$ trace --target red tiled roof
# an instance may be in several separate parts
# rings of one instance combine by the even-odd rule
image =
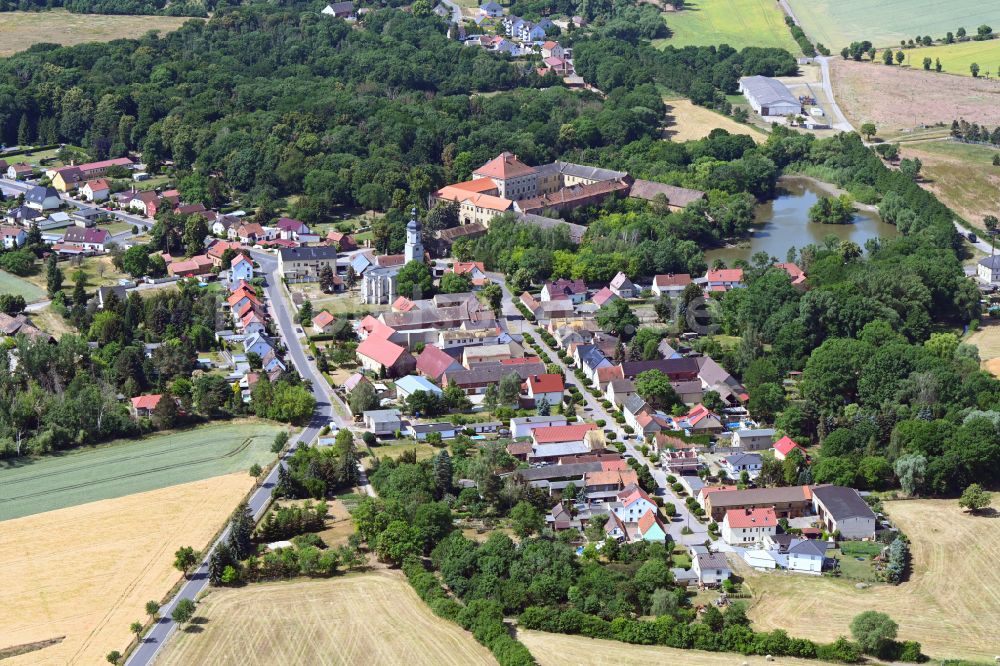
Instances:
[[[599,430],[595,423],[585,423],[583,424],[573,424],[562,426],[552,426],[533,429],[532,434],[534,439],[538,444],[565,442],[582,441],[588,431]]]
[[[371,315],[366,315],[360,324],[360,328],[365,332],[368,337],[373,337],[387,338],[395,332],[393,328]]]
[[[527,165],[520,161],[517,156],[507,152],[505,152],[486,163],[473,173],[490,178],[507,179],[530,174],[535,172],[534,168]]]
[[[541,374],[528,376],[527,383],[533,394],[545,393],[564,392],[564,384],[562,375],[556,374]]]
[[[618,493],[617,497],[626,507],[636,502],[642,498],[651,504],[655,505],[655,503],[643,489],[636,484],[633,484]]]
[[[447,369],[457,362],[456,360],[434,345],[427,344],[418,356],[416,368],[422,374],[433,379],[437,379],[441,377]]]
[[[638,520],[638,529],[644,534],[650,530],[654,526],[658,526],[665,532],[664,526],[662,521],[654,510],[650,509]]]
[[[597,373],[597,378],[598,382],[610,381],[613,379],[624,379],[624,372],[621,365],[612,365],[598,368]]]
[[[743,269],[720,269],[718,270],[710,270],[707,274],[707,280],[710,282],[740,282],[743,278]]]
[[[212,243],[206,252],[209,256],[214,257],[221,258],[224,253],[227,249],[239,250],[243,246],[238,242],[234,241],[232,242],[219,240]]]
[[[519,365],[539,363],[541,362],[540,357],[536,356],[526,356],[528,357],[505,359],[501,359],[500,362],[503,365]]]
[[[784,436],[776,442],[773,448],[777,451],[786,456],[793,450],[800,447],[790,438],[788,436]]]
[[[389,367],[393,366],[405,352],[405,348],[392,342],[387,339],[370,335],[357,346],[357,353],[365,356],[384,366]]]
[[[447,187],[478,193],[486,193],[497,190],[497,185],[489,178],[481,178],[450,185]]]
[[[137,410],[141,409],[145,409],[147,410],[155,408],[159,402],[162,396],[161,394],[154,394],[150,395],[142,395],[131,398],[132,407]]]
[[[324,310],[315,316],[312,321],[313,325],[318,328],[324,328],[335,321],[335,317],[329,312]]]
[[[726,511],[725,518],[731,528],[770,527],[777,527],[777,520],[775,512],[771,506],[766,508],[740,509],[731,509]]]
[[[787,262],[775,264],[775,267],[784,270],[789,276],[793,285],[800,284],[805,281],[806,277],[803,271],[794,263]]]
[[[110,188],[106,180],[102,179],[97,179],[85,182],[85,187],[89,188],[92,191],[106,190]]]
[[[608,287],[604,287],[592,296],[592,300],[596,305],[600,306],[610,300],[617,298],[617,295]]]
[[[391,310],[402,312],[409,312],[416,306],[411,300],[404,296],[399,296],[391,305]]]
[[[486,273],[484,262],[473,262],[455,262],[452,268],[452,272],[459,275],[470,273],[477,269],[482,273]]]
[[[667,274],[663,275],[656,275],[653,282],[655,286],[661,287],[676,286],[685,286],[691,283],[692,281],[690,274]]]

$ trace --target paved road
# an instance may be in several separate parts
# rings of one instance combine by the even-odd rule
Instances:
[[[254,253],[267,280],[266,291],[270,309],[293,364],[305,380],[311,382],[313,393],[317,401],[317,409],[309,425],[293,439],[288,451],[282,458],[281,465],[291,455],[299,444],[312,442],[323,427],[333,421],[341,427],[351,425],[344,416],[346,409],[322,376],[308,360],[297,335],[287,303],[281,292],[283,288],[277,274],[277,259],[270,254]],[[162,616],[144,638],[142,643],[132,654],[126,663],[131,666],[145,666],[152,662],[163,645],[176,629],[176,624],[170,618],[170,614],[180,599],[195,599],[208,585],[208,559],[218,540],[208,551],[195,572],[171,601],[160,610]],[[255,519],[260,518],[269,501],[277,480],[278,470],[277,464],[260,487],[254,492],[248,502]],[[374,494],[362,469],[363,490],[370,495]],[[228,527],[220,537],[220,541],[228,537]],[[339,405],[342,409],[335,410],[333,404]]]
[[[833,128],[838,130],[851,132],[856,130],[847,119],[843,113],[836,100],[831,83],[831,78],[829,68],[830,56],[816,56],[815,61],[820,65],[822,76],[822,84],[830,109],[837,120],[833,124]]]
[[[443,4],[451,9],[452,13],[451,21],[459,25],[463,24],[462,8],[452,0],[441,0]]]
[[[657,495],[663,497],[664,501],[673,503],[678,514],[671,520],[668,529],[674,542],[690,545],[703,543],[710,538],[707,531],[707,525],[700,522],[690,513],[682,499],[667,484],[666,473],[657,465],[648,460],[636,446],[637,440],[625,439],[627,434],[617,423],[608,411],[604,409],[599,400],[593,397],[584,386],[580,386],[584,402],[586,418],[595,420],[602,419],[606,422],[606,429],[611,429],[617,433],[618,440],[625,444],[626,454],[633,457],[648,468],[658,487]],[[558,351],[548,346],[539,335],[532,333],[538,344],[547,349],[552,360],[562,368],[567,380],[576,379],[572,369],[560,360]],[[685,527],[689,527],[693,534],[685,535],[680,532]]]
[[[985,232],[975,229],[971,230],[977,235],[977,239],[975,243],[970,242],[967,235],[971,229],[964,227],[957,221],[953,221],[954,226],[960,235],[968,242],[984,253],[989,254],[993,254],[994,252],[989,242],[979,236]]]
[[[156,221],[134,214],[116,210],[107,212],[118,220],[134,225],[146,230],[150,230]],[[34,183],[28,183],[21,181],[15,181],[3,178],[0,182],[0,188],[7,194],[13,196],[23,193],[34,187]],[[92,208],[98,205],[87,202],[79,201],[65,194],[61,194],[62,201],[79,209],[86,208]]]

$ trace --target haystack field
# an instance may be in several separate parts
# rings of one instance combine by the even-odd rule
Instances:
[[[173,567],[174,551],[185,544],[202,550],[253,483],[252,477],[242,472],[0,522],[0,561],[4,562],[3,590],[6,612],[0,627],[0,649],[66,636],[60,643],[3,661],[4,666],[51,664],[100,664],[111,650],[123,651],[132,638],[129,623],[148,619],[143,608],[148,600],[160,600],[181,577]]]
[[[746,573],[755,597],[749,614],[756,627],[763,630],[784,628],[792,635],[826,642],[849,633],[849,623],[856,614],[866,610],[885,611],[900,624],[899,639],[920,641],[924,652],[934,658],[954,657],[991,662],[997,651],[996,630],[1000,621],[1000,518],[967,515],[959,509],[955,499],[886,502],[887,513],[911,539],[913,572],[908,581],[898,586],[879,585],[863,590],[856,589],[852,581],[778,574]]]
[[[280,664],[403,664],[410,666],[431,666],[496,664],[490,653],[462,628],[434,615],[413,591],[401,573],[384,570],[330,579],[253,585],[240,589],[214,590],[200,602],[195,618],[195,632],[183,631],[172,636],[156,666],[187,666],[191,664],[235,665],[244,666]]]
[[[753,127],[739,123],[731,118],[694,104],[689,100],[666,100],[668,119],[666,133],[672,141],[681,142],[700,139],[708,136],[711,131],[716,128],[721,128],[732,134],[746,134],[760,144],[768,138],[765,133]]]
[[[781,657],[769,662],[763,657],[751,657],[730,653],[717,653],[694,650],[684,650],[659,646],[634,645],[613,641],[576,636],[533,631],[518,631],[517,636],[530,650],[541,666],[634,666],[640,664],[653,664],[693,666],[738,666],[745,663],[751,666],[762,666],[766,664],[774,666],[821,666],[829,662]]]

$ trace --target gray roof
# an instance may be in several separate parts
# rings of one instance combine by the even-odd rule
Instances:
[[[989,268],[993,270],[1000,270],[1000,255],[996,255],[984,258],[979,261],[979,265]]]
[[[59,198],[59,194],[57,190],[50,186],[48,187],[36,186],[33,187],[25,193],[25,201],[42,204],[46,198],[53,197]]]
[[[396,409],[386,409],[382,410],[369,410],[363,412],[363,417],[378,420],[388,420],[399,419],[401,416],[401,412]]]
[[[459,430],[463,427],[447,422],[442,422],[438,423],[416,424],[410,424],[409,429],[416,433],[425,433],[455,431]]]
[[[756,465],[762,465],[762,456],[754,453],[749,453],[747,454],[735,454],[725,457],[726,463],[733,467]]]
[[[511,427],[518,425],[530,425],[541,424],[548,425],[554,423],[566,424],[566,416],[528,416],[526,417],[516,417],[511,419],[510,422]]]
[[[705,198],[705,192],[646,180],[636,179],[633,184],[629,193],[629,197],[652,201],[659,194],[663,194],[667,199],[670,205],[678,207],[684,207],[693,201]]]
[[[483,383],[498,382],[504,377],[512,373],[516,374],[523,380],[534,374],[541,374],[545,372],[544,364],[539,362],[522,364],[505,365],[498,362],[494,365],[483,365],[471,369],[451,371],[446,371],[444,375],[449,385],[455,383],[459,385]]]
[[[693,495],[698,495],[699,490],[705,486],[704,482],[700,477],[692,475],[682,475],[681,478],[690,489]]]
[[[774,504],[788,502],[802,502],[806,500],[806,496],[802,486],[761,488],[715,492],[707,496],[707,500],[714,510],[730,507],[740,507],[748,505],[755,505]]]
[[[627,172],[618,171],[585,165],[556,161],[551,166],[558,170],[561,174],[583,179],[600,181],[621,180],[628,176]]]
[[[812,489],[812,493],[822,504],[835,520],[855,517],[875,519],[875,514],[855,489],[841,486],[830,486],[817,486]]]
[[[319,245],[317,246],[312,246],[289,248],[281,248],[278,253],[283,261],[302,261],[335,259],[338,253],[336,247],[332,246]]]
[[[647,406],[647,404],[645,400],[637,394],[635,394],[626,398],[623,402],[623,410],[633,414],[636,414]]]
[[[578,477],[590,472],[602,471],[602,462],[588,462],[586,463],[576,463],[549,465],[533,468],[515,470],[514,474],[519,476],[527,482],[553,479]]]
[[[777,432],[773,429],[746,429],[735,431],[741,437],[773,437]]]
[[[700,570],[713,569],[730,569],[727,559],[723,553],[711,552],[707,553],[698,553],[696,556]]]
[[[802,539],[789,546],[787,554],[811,555],[825,556],[826,551],[828,546],[828,542],[808,539]]]
[[[540,215],[528,213],[519,213],[517,216],[518,221],[544,229],[550,229],[557,228],[563,225],[566,226],[571,242],[578,243],[581,241],[586,231],[586,227],[584,226],[567,222],[561,219],[551,218]]]
[[[760,105],[769,105],[781,102],[799,105],[799,101],[784,84],[776,79],[757,75],[759,76],[741,77],[740,82],[747,95],[752,96]]]

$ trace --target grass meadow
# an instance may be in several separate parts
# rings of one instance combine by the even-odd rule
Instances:
[[[0,271],[0,293],[19,295],[24,297],[27,302],[31,302],[41,300],[45,298],[45,291],[41,288],[29,281],[4,271]]]
[[[913,39],[918,36],[929,35],[935,39],[943,38],[948,31],[956,32],[960,26],[973,35],[978,25],[987,24],[997,28],[1000,24],[1000,3],[975,0],[955,0],[945,3],[933,0],[830,0],[787,0],[809,39],[821,42],[836,53],[853,41],[867,40],[878,46],[898,46],[901,39]]]
[[[907,57],[906,63],[915,68],[923,68],[923,59],[928,56],[933,62],[940,58],[943,73],[971,77],[970,64],[975,63],[980,66],[979,77],[997,78],[1000,67],[1000,38],[986,41],[971,41],[946,45],[939,45],[903,50]]]
[[[725,43],[737,49],[752,46],[785,48],[795,55],[801,52],[784,21],[784,15],[777,3],[772,0],[686,0],[685,9],[679,12],[665,12],[663,16],[673,35],[668,39],[656,40],[657,45],[672,45],[679,48],[690,45],[717,45]]]
[[[152,30],[167,32],[175,30],[188,20],[201,20],[182,17],[78,14],[59,9],[54,9],[42,12],[4,12],[0,24],[0,58],[24,50],[37,43],[56,43],[66,46],[89,42],[103,42],[118,39],[139,37]]]
[[[979,229],[985,229],[982,220],[985,215],[1000,210],[1000,168],[992,163],[995,156],[1000,155],[1000,150],[989,146],[968,144],[949,140],[939,141],[907,142],[901,144],[903,157],[919,158],[922,163],[923,186],[932,191],[945,203],[963,218]]]
[[[117,442],[67,453],[62,455],[0,463],[0,521],[194,481],[236,472],[246,472],[254,463],[263,464],[271,460],[270,446],[281,427],[264,422],[243,421],[218,425],[212,425],[149,437],[138,441]]]

